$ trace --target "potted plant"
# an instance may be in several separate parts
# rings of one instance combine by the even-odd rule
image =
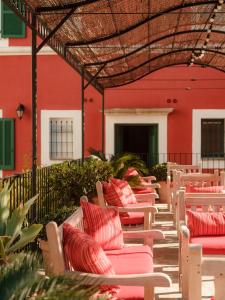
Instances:
[[[169,201],[169,190],[167,184],[167,163],[163,163],[155,165],[151,168],[150,173],[153,176],[155,176],[157,181],[160,185],[161,186],[158,191],[160,201],[164,203],[168,203]]]

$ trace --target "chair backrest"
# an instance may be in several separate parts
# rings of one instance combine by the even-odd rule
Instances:
[[[195,173],[187,174],[180,171],[174,170],[173,173],[174,182],[173,187],[174,193],[182,187],[184,187],[191,184],[191,185],[196,186],[225,186],[225,174],[224,172],[220,172],[220,174],[218,170],[215,170],[213,174],[211,173]]]
[[[201,207],[201,210],[206,212],[207,211],[214,211],[216,212],[221,211],[225,211],[225,194],[219,193],[187,193],[186,194],[184,190],[179,190],[178,195],[178,208],[179,214],[178,212],[179,223],[187,222],[186,221],[186,213],[187,209],[190,210],[195,211]]]
[[[98,198],[97,201],[98,203],[95,204],[99,204],[98,205],[103,207],[107,206],[107,204],[104,198],[103,187],[101,182],[99,181],[96,182],[97,198]]]
[[[63,225],[62,223],[59,227],[55,222],[49,222],[46,226],[47,237],[49,256],[49,260],[51,261],[47,262],[52,266],[50,268],[52,273],[55,275],[60,275],[64,274],[66,267],[64,258],[63,247]],[[83,212],[81,207],[79,207],[70,217],[66,219],[63,223],[68,223],[77,228],[81,229],[82,231],[84,230],[83,225]],[[81,198],[87,200],[86,196]]]
[[[177,164],[175,163],[168,162],[167,165],[167,175],[170,176],[172,175],[173,170],[181,171],[185,173],[200,173],[202,172],[202,168],[200,163],[196,165]]]

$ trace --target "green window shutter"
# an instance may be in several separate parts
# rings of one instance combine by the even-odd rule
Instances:
[[[1,35],[3,38],[24,38],[26,35],[26,30],[25,23],[10,9],[2,2],[1,7],[1,26],[2,30]]]
[[[14,168],[14,119],[2,118],[4,119],[0,119],[0,169],[7,170],[13,170]]]

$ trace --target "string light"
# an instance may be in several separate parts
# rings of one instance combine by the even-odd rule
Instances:
[[[195,49],[192,53],[192,56],[190,61],[189,66],[193,66],[195,59],[202,59],[204,56],[206,52],[207,47],[210,40],[210,35],[212,31],[213,27],[213,23],[215,22],[216,13],[220,10],[222,9],[222,5],[224,4],[225,0],[218,0],[218,2],[215,8],[214,7],[213,15],[210,17],[208,26],[207,31],[207,35],[201,50],[196,51]]]

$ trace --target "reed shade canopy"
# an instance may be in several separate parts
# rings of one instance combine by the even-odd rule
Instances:
[[[60,44],[59,54],[81,73],[83,68],[85,77],[99,90],[124,85],[135,81],[155,71],[168,66],[183,64],[190,65],[194,64],[212,67],[221,71],[225,71],[225,5],[223,0],[194,0],[86,0],[36,0],[12,1],[3,0],[10,6],[19,9],[18,1],[22,5],[23,17],[29,26],[28,12],[24,13],[25,9],[37,15],[37,21],[44,26],[46,32],[51,32],[58,24],[63,23],[47,43],[54,49]],[[37,32],[43,37],[43,28]],[[62,22],[64,17],[67,21]]]

